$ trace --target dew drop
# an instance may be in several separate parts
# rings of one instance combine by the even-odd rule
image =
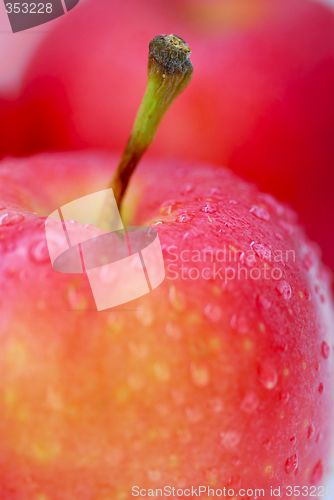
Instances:
[[[289,300],[291,297],[292,292],[291,287],[286,281],[279,281],[281,282],[277,283],[276,289],[279,294],[286,300]]]
[[[34,262],[39,263],[50,262],[50,258],[48,249],[46,241],[42,240],[42,241],[35,242],[31,245],[29,250],[29,254],[31,258]]]
[[[176,218],[176,222],[183,223],[191,222],[194,219],[195,215],[190,213],[183,213]]]
[[[180,328],[175,323],[169,322],[166,325],[166,333],[169,337],[173,339],[178,340],[182,338],[182,332]]]
[[[202,420],[203,419],[203,415],[201,411],[199,409],[193,408],[186,408],[185,413],[188,420],[192,423],[196,423]]]
[[[161,206],[160,210],[160,214],[163,215],[170,215],[182,205],[183,204],[179,201],[169,201]]]
[[[316,438],[315,442],[318,443],[321,438],[322,440],[322,434],[323,433],[319,432],[316,437]]]
[[[230,431],[222,432],[220,434],[221,442],[224,447],[230,449],[235,448],[240,442],[241,438],[240,434],[235,431],[231,430]]]
[[[264,295],[260,294],[259,296],[258,294],[256,301],[258,308],[262,310],[266,310],[270,309],[271,305],[271,303],[268,298]]]
[[[187,184],[184,189],[183,189],[181,193],[186,195],[194,191],[194,189],[193,185],[189,184]]]
[[[279,400],[282,401],[283,404],[286,404],[289,400],[289,398],[290,396],[288,392],[286,392],[283,391],[279,393]]]
[[[330,348],[326,342],[324,340],[322,343],[322,353],[324,358],[327,359],[329,356],[330,352]]]
[[[259,400],[257,396],[254,392],[249,392],[244,398],[242,402],[241,401],[240,409],[244,412],[248,414],[254,413],[256,410],[259,404]]]
[[[85,297],[81,294],[78,292],[77,288],[74,284],[70,284],[67,291],[67,297],[69,305],[72,309],[77,310],[85,310],[87,306],[87,301]]]
[[[223,409],[223,403],[221,399],[222,398],[217,397],[210,399],[208,403],[209,405],[209,406],[214,413],[220,413]]]
[[[297,441],[296,436],[292,436],[294,437],[290,438],[290,441],[292,445],[295,445]]]
[[[309,271],[312,267],[313,265],[313,261],[310,255],[308,253],[303,260],[303,265],[305,269],[305,270]]]
[[[150,227],[157,226],[165,224],[165,221],[158,219],[160,220],[153,220],[149,225]]]
[[[253,206],[250,210],[251,213],[259,219],[265,221],[269,221],[270,219],[270,215],[266,209],[257,206]]]
[[[7,213],[1,216],[0,217],[0,225],[5,226],[9,226],[17,224],[23,221],[24,220],[24,216],[22,214],[15,212],[10,212],[12,213]]]
[[[287,234],[291,236],[294,232],[294,226],[289,223],[282,220],[278,222],[282,228]]]
[[[286,474],[291,474],[295,472],[297,470],[298,466],[298,458],[297,454],[294,454],[286,460],[285,466],[285,470]]]
[[[271,259],[271,249],[266,245],[261,243],[253,242],[252,242],[250,246],[258,257],[263,260],[268,261],[272,260]]]
[[[206,480],[207,479],[210,483],[211,485],[215,483],[218,473],[217,469],[213,468],[210,468],[205,471]]]
[[[268,451],[271,447],[271,441],[269,439],[265,439],[262,443],[263,447]]]
[[[205,314],[206,318],[213,322],[217,322],[221,319],[222,315],[222,311],[220,307],[212,304],[207,304],[205,307],[204,312],[204,316]]]
[[[202,207],[201,208],[200,210],[205,213],[207,213],[211,214],[216,212],[217,211],[217,207],[215,205],[208,203]]]
[[[168,365],[164,363],[160,363],[158,362],[153,365],[153,370],[158,380],[162,382],[167,382],[170,378],[170,371]]]
[[[237,331],[240,335],[245,335],[250,332],[249,331],[249,327],[246,318],[242,317],[240,317],[236,314],[234,314],[231,319],[230,323],[231,327]]]
[[[319,460],[319,461],[314,468],[311,475],[311,482],[314,483],[315,483],[321,480],[323,475],[323,465],[321,460]]]
[[[183,295],[175,286],[171,286],[169,290],[169,301],[171,305],[176,311],[180,312],[184,311],[186,306],[185,299]]]
[[[315,432],[315,427],[313,423],[312,422],[308,428],[307,437],[309,439],[310,439],[314,436]]]
[[[184,394],[180,391],[177,389],[172,389],[171,392],[171,396],[175,405],[180,406],[184,404],[185,400]]]
[[[154,321],[154,317],[153,313],[151,309],[145,306],[141,308],[136,311],[136,316],[142,325],[147,327],[151,325]]]
[[[324,390],[324,388],[323,383],[320,383],[318,389],[319,393],[322,394]]]
[[[148,470],[147,473],[148,479],[153,482],[156,482],[160,480],[161,478],[161,472],[158,470]]]
[[[318,371],[319,373],[320,369],[320,364],[319,363],[315,363],[315,367],[316,371]]]
[[[0,210],[2,210],[6,209],[6,206],[2,205],[0,205]]]
[[[210,381],[210,376],[208,370],[205,366],[200,364],[192,363],[190,368],[192,379],[196,386],[200,387],[204,387],[208,385]]]
[[[276,385],[278,380],[278,375],[276,369],[270,362],[266,361],[259,365],[258,370],[258,375],[260,383],[267,389],[269,390],[273,389]]]

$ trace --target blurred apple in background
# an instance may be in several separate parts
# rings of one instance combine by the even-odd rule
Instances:
[[[17,138],[14,145],[8,140],[7,153],[22,154],[44,149],[60,149],[92,147],[113,149],[123,147],[140,97],[146,85],[145,59],[147,40],[160,32],[183,32],[193,50],[196,69],[191,87],[168,114],[158,134],[151,152],[218,162],[255,181],[263,188],[290,202],[298,211],[312,238],[320,243],[324,252],[324,260],[334,268],[334,234],[332,219],[334,211],[331,193],[333,182],[334,143],[332,139],[334,124],[334,14],[328,7],[306,0],[227,0],[223,1],[183,0],[153,3],[146,0],[119,2],[108,0],[88,0],[59,21],[37,50],[22,83],[22,91],[18,105],[23,115],[12,122],[15,130],[3,122],[4,134]],[[18,120],[26,133],[16,134]]]

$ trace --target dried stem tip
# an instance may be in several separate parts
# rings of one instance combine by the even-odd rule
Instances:
[[[193,68],[189,58],[191,53],[190,49],[184,40],[174,35],[161,35],[154,38],[149,45],[148,80],[147,88],[142,102],[136,117],[131,135],[110,186],[113,190],[119,208],[133,171],[143,155],[153,140],[163,116],[176,98],[188,85],[192,76]],[[108,211],[105,207],[101,216],[105,222],[108,218]]]
[[[186,42],[181,38],[174,35],[163,36],[165,35],[160,35],[154,38],[153,38],[149,45],[149,68],[158,65],[163,73],[170,75],[176,72],[182,74],[193,71],[193,67],[189,58],[191,53],[190,49]]]

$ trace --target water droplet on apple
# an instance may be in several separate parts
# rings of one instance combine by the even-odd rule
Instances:
[[[313,261],[310,255],[308,253],[303,260],[303,265],[305,269],[305,270],[309,271],[312,267],[313,265]]]
[[[175,218],[176,222],[183,223],[191,222],[194,219],[195,215],[191,213],[182,213],[184,214],[180,214],[176,219]]]
[[[160,214],[163,215],[170,215],[182,205],[182,202],[173,200],[170,200],[162,205],[160,208]]]
[[[147,472],[147,476],[149,481],[156,482],[160,480],[161,478],[161,472],[158,470],[148,470]]]
[[[231,430],[229,431],[221,432],[220,435],[221,442],[224,447],[229,449],[233,449],[234,448],[239,444],[241,440],[241,436],[238,432]]]
[[[322,394],[324,389],[323,383],[320,383],[318,389],[320,394]]]
[[[288,392],[286,392],[283,391],[279,393],[279,397],[280,401],[285,404],[286,403],[290,400],[289,399],[290,396]]]
[[[254,392],[249,392],[244,398],[241,403],[240,408],[244,413],[250,414],[255,412],[259,404],[259,400],[257,396]]]
[[[6,209],[6,206],[2,205],[0,205],[0,210],[2,210]]]
[[[87,306],[87,301],[85,297],[78,291],[76,286],[72,284],[70,284],[68,288],[67,295],[69,305],[71,309],[78,310],[85,310]]]
[[[136,311],[136,316],[142,325],[147,327],[151,325],[152,324],[154,320],[154,316],[152,311],[149,307],[145,306],[146,307],[142,307]]]
[[[312,422],[308,428],[307,437],[309,439],[310,439],[314,436],[315,432],[315,427],[313,423]]]
[[[193,185],[189,184],[187,184],[181,192],[181,194],[185,194],[186,195],[192,192],[193,192],[194,188]]]
[[[291,236],[294,232],[294,226],[287,222],[282,220],[280,220],[279,223],[282,228],[287,234]]]
[[[213,322],[217,322],[221,319],[222,315],[222,311],[220,307],[216,305],[211,304],[207,304],[205,307],[204,312],[204,316],[205,314],[206,318]]]
[[[212,484],[216,484],[214,483],[218,475],[218,470],[215,468],[210,468],[205,471],[205,476],[208,481]]]
[[[258,308],[262,310],[266,310],[270,309],[271,305],[271,303],[268,298],[264,295],[260,294],[259,296],[258,294],[256,301]]]
[[[322,343],[322,353],[324,358],[327,359],[329,357],[330,353],[330,348],[326,342],[324,340]]]
[[[192,379],[196,386],[200,387],[204,387],[208,385],[210,381],[210,376],[208,370],[205,365],[202,364],[192,363],[190,368]]]
[[[161,220],[156,220],[152,221],[149,225],[150,227],[155,226],[161,225],[166,223],[165,221]]]
[[[265,439],[262,443],[262,444],[266,450],[269,450],[271,447],[271,441],[269,439]]]
[[[9,226],[17,224],[23,221],[24,220],[24,216],[21,214],[17,212],[10,212],[12,213],[7,213],[0,216],[0,225],[5,226]]]
[[[47,244],[45,240],[40,240],[42,241],[33,242],[29,250],[29,254],[32,260],[37,263],[41,263],[50,262],[50,258],[48,249]]]
[[[166,325],[166,333],[169,337],[173,339],[178,340],[182,338],[182,332],[180,328],[175,323],[169,322]]]
[[[156,362],[158,363],[154,363],[153,368],[154,373],[157,379],[162,382],[166,382],[170,379],[170,375],[171,376],[169,367],[166,363],[162,362]]]
[[[295,445],[297,440],[296,437],[297,436],[292,436],[294,437],[290,438],[290,441],[292,445]]]
[[[276,288],[277,292],[286,300],[289,300],[291,297],[292,292],[291,287],[287,282],[283,280],[277,283]]]
[[[266,261],[270,261],[271,259],[271,250],[267,245],[260,243],[256,242],[252,242],[250,245],[253,250],[257,256],[261,259]]]
[[[321,460],[319,460],[319,461],[314,468],[311,475],[311,482],[314,483],[315,483],[321,480],[323,475],[323,465]]]
[[[185,413],[188,420],[193,423],[196,423],[202,420],[203,419],[203,415],[201,411],[199,409],[193,408],[186,408]]]
[[[251,213],[259,219],[265,221],[269,221],[270,219],[270,215],[267,210],[261,207],[257,206],[253,206],[250,210]]]
[[[209,406],[214,413],[220,413],[223,409],[223,402],[221,398],[217,397],[216,397],[209,400],[208,403]]]
[[[185,298],[182,292],[180,291],[179,291],[174,285],[170,287],[169,292],[169,301],[171,305],[176,311],[180,312],[184,311],[186,307],[186,303]]]
[[[237,331],[240,335],[244,335],[248,333],[249,333],[249,328],[248,323],[245,317],[240,317],[236,314],[234,314],[231,319],[230,323],[231,327]]]
[[[285,470],[286,474],[291,474],[295,472],[297,470],[298,466],[298,458],[297,454],[293,454],[293,455],[289,457],[286,461],[285,466]]]
[[[210,203],[208,203],[202,207],[201,208],[200,210],[205,213],[207,213],[211,214],[216,212],[217,211],[217,207],[214,205]]]
[[[258,368],[258,375],[260,383],[267,389],[270,390],[274,388],[277,384],[278,378],[277,370],[276,369],[272,363],[268,361],[264,361],[266,362],[261,363]]]

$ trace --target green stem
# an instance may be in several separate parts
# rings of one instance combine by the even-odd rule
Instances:
[[[131,177],[141,158],[152,142],[155,136],[160,123],[164,115],[174,101],[188,85],[192,76],[193,68],[189,58],[191,52],[189,47],[184,40],[174,35],[161,35],[152,39],[149,45],[148,78],[148,82],[145,94],[135,120],[132,132],[110,186],[113,190],[119,210]],[[105,206],[101,215],[100,222],[105,228],[108,224],[108,218],[111,214],[109,207]]]

